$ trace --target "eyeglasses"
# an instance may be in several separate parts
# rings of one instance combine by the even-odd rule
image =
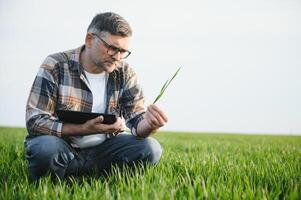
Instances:
[[[124,59],[128,57],[131,53],[130,51],[120,48],[117,47],[113,45],[108,44],[108,43],[96,34],[92,33],[92,35],[96,36],[99,40],[103,42],[103,43],[107,48],[108,49],[107,52],[110,56],[113,56],[117,54],[118,53],[120,53],[121,59]]]

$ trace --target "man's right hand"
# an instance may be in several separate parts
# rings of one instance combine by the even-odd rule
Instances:
[[[116,133],[120,131],[122,127],[121,117],[117,117],[117,119],[115,123],[111,124],[104,124],[102,123],[104,119],[103,116],[99,116],[99,117],[89,120],[83,124],[72,124],[64,123],[63,125],[62,132],[62,136],[79,136],[88,135],[98,133]]]
[[[117,117],[117,119],[115,123],[113,124],[103,124],[104,117],[102,116],[100,116],[94,119],[90,120],[89,120],[83,124],[83,132],[87,134],[100,133],[114,133],[118,131],[122,128],[122,124],[121,119],[120,117]]]

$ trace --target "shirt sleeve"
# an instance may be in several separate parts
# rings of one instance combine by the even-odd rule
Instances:
[[[143,120],[143,114],[145,113],[144,104],[144,96],[143,91],[141,87],[138,82],[137,76],[133,69],[129,67],[128,69],[124,87],[122,96],[121,100],[123,109],[123,116],[124,116],[127,127],[130,128],[131,132],[133,135],[137,135],[137,127],[139,123],[139,122]]]
[[[33,84],[27,101],[26,110],[26,125],[29,135],[42,135],[46,134],[51,135],[61,136],[62,128],[62,122],[58,121],[54,115],[57,101],[58,89],[58,68],[54,59],[50,57],[47,57],[39,69],[38,73],[36,76]]]

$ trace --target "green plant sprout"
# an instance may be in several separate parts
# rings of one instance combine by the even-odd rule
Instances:
[[[169,81],[169,79],[166,81],[161,89],[159,94],[156,98],[153,103],[154,104],[160,99],[169,85],[172,81],[177,75],[179,71],[181,68],[180,66],[177,71],[175,73]]]

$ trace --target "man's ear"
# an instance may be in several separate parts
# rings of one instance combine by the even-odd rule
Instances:
[[[90,48],[92,45],[93,35],[91,33],[87,33],[85,39],[85,43],[86,47]]]

